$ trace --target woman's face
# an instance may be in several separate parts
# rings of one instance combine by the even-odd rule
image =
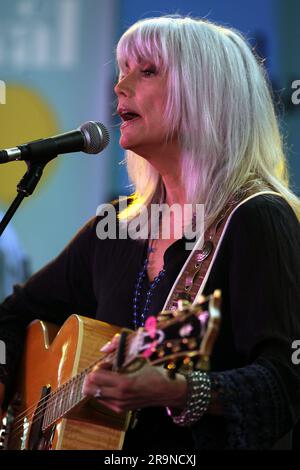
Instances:
[[[143,157],[148,158],[152,156],[161,146],[165,146],[167,131],[167,126],[163,116],[164,114],[167,96],[167,79],[152,63],[146,62],[141,62],[137,63],[129,60],[126,64],[126,68],[120,76],[119,81],[115,88],[118,99],[118,112],[122,118],[120,144],[123,148],[131,150]]]

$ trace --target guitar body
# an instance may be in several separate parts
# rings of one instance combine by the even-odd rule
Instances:
[[[99,359],[101,354],[99,350],[120,329],[105,323],[76,315],[71,315],[60,330],[57,326],[39,321],[35,321],[28,327],[24,353],[16,388],[17,395],[19,399],[18,408],[15,413],[15,418],[11,425],[7,424],[8,430],[6,449],[31,449],[78,450],[121,449],[129,419],[129,414],[118,414],[111,412],[92,399],[87,399],[55,422],[56,423],[41,436],[39,429],[38,416],[38,404],[46,388],[50,386],[51,393]],[[17,415],[22,416],[21,421]]]
[[[100,360],[109,361],[113,369],[121,373],[129,373],[142,367],[146,361],[153,366],[165,364],[172,377],[178,371],[189,374],[195,367],[204,370],[209,370],[209,358],[219,329],[221,293],[216,290],[213,294],[192,305],[184,299],[178,301],[179,306],[178,310],[161,311],[157,317],[148,317],[144,327],[133,332],[125,329],[121,330],[118,345],[112,353],[101,353],[100,348],[119,332],[120,328],[98,321],[75,315],[70,316],[61,328],[37,320],[29,324],[19,375],[16,381],[14,398],[8,407],[1,433],[1,448],[11,450],[122,450],[125,434],[129,424],[131,413],[115,413],[102,406],[95,398],[82,395],[82,386],[86,376]]]

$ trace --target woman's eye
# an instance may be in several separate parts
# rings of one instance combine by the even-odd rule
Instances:
[[[151,68],[142,70],[143,75],[149,77],[156,74],[156,70],[152,68],[150,69]]]

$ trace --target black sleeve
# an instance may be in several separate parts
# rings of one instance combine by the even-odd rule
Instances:
[[[215,371],[211,373],[212,389],[217,396],[223,410],[222,423],[227,441],[224,445],[229,448],[271,448],[277,440],[292,428],[300,417],[300,365],[293,363],[292,358],[293,353],[292,344],[295,339],[300,339],[300,233],[299,224],[292,210],[282,198],[271,196],[256,197],[237,210],[232,219],[226,242],[230,248],[228,275],[229,289],[229,305],[235,349],[243,359],[244,367],[220,372]],[[205,419],[195,430],[196,441],[200,439],[201,428],[205,423]]]
[[[96,240],[96,226],[97,218],[93,218],[82,228],[56,259],[51,262],[35,274],[23,285],[16,285],[11,296],[7,297],[0,307],[0,338],[6,346],[6,364],[0,365],[0,381],[7,384],[15,369],[21,353],[26,326],[35,319],[40,319],[61,325],[71,314],[75,313],[93,317],[96,311],[96,300],[93,290],[92,274],[94,253]]]

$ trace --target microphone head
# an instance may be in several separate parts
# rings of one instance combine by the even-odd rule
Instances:
[[[88,121],[80,126],[79,129],[84,135],[85,139],[85,145],[83,151],[89,154],[96,154],[103,150],[107,146],[109,142],[109,134],[105,126],[101,122]]]

